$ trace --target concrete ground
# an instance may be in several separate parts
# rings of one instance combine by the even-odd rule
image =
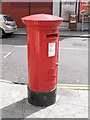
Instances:
[[[2,69],[0,69],[1,76],[0,77],[0,94],[2,99],[0,99],[0,111],[3,113],[1,114],[3,118],[23,118],[23,120],[26,118],[78,118],[88,118],[88,114],[90,110],[88,103],[88,55],[90,52],[88,52],[88,45],[90,41],[89,40],[87,36],[88,36],[88,32],[78,32],[78,33],[73,31],[69,32],[62,32],[62,37],[60,37],[60,44],[59,49],[60,53],[59,64],[58,83],[57,88],[57,98],[56,103],[50,106],[46,107],[37,107],[28,103],[27,98],[27,85],[13,84],[12,82],[16,81],[16,82],[20,83],[24,82],[24,83],[28,81],[27,72],[27,56],[26,58],[27,52],[26,48],[27,42],[26,37],[26,33],[25,29],[21,29],[23,30],[18,30],[16,34],[13,36],[2,41],[0,39],[0,50],[1,48],[0,57],[0,64],[2,65]],[[78,37],[74,35],[78,34]]]
[[[1,90],[0,91],[0,95],[2,95],[2,100],[0,105],[0,109],[2,109],[2,118],[36,118],[88,118],[88,110],[90,110],[90,108],[88,108],[88,91],[86,90],[81,90],[67,89],[57,88],[57,95],[55,104],[52,105],[47,107],[40,107],[29,104],[27,100],[27,86],[25,85],[19,85],[7,83],[0,82],[0,86]]]

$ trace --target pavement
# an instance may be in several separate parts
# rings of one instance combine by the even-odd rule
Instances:
[[[88,31],[74,31],[70,30],[72,31],[68,30],[69,31],[65,30],[67,31],[64,30],[64,31],[60,29],[60,36],[63,37],[89,37],[90,39],[90,35]],[[26,35],[26,28],[19,28],[18,27],[17,32],[13,33],[18,35],[22,34],[20,35]]]
[[[3,118],[12,118],[12,119],[13,120],[13,118],[21,118],[24,120],[26,118],[88,118],[88,112],[90,109],[89,107],[88,109],[88,90],[84,90],[69,88],[68,89],[66,88],[58,87],[57,85],[57,93],[56,100],[55,104],[52,105],[47,107],[42,107],[31,105],[27,100],[27,85],[21,85],[4,82],[0,82],[0,86],[1,90],[0,91],[0,95],[2,95],[1,104],[0,103],[0,108],[2,111],[2,116],[3,120],[6,120]]]
[[[4,80],[0,80],[0,94],[2,99],[0,99],[0,115],[3,120],[6,120],[3,118],[12,118],[12,119],[15,118],[20,118],[24,120],[26,118],[63,118],[88,118],[90,114],[89,115],[90,108],[88,102],[88,92],[89,94],[88,84],[86,87],[85,85],[75,86],[67,84],[66,86],[61,84],[57,85],[57,93],[56,100],[55,104],[52,105],[47,107],[41,107],[32,105],[28,103],[27,98],[27,86],[28,85],[24,84],[23,85],[8,81]],[[79,31],[59,31],[62,33],[60,33],[62,37],[69,36],[73,37],[77,36],[82,37],[88,37],[88,32],[86,31],[83,32]],[[26,29],[18,29],[16,33],[13,33],[19,35],[21,35],[19,34],[26,35]]]

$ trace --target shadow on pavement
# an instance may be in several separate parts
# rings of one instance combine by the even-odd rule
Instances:
[[[6,107],[2,108],[2,116],[3,120],[5,119],[3,118],[9,118],[7,119],[12,118],[22,118],[22,119],[27,117],[37,112],[46,108],[47,107],[41,107],[32,105],[28,103],[27,98],[25,98],[20,101],[12,104]]]
[[[65,38],[66,37],[61,37],[60,35],[59,40],[59,41],[63,41]]]

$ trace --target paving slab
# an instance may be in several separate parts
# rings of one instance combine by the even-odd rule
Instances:
[[[2,117],[5,118],[39,118],[88,118],[88,91],[86,90],[81,90],[65,89],[57,88],[57,95],[55,104],[52,105],[47,107],[41,107],[32,105],[28,103],[27,98],[27,85],[20,85],[0,82],[0,86],[1,90],[0,89],[0,94],[2,94],[2,104],[0,104],[0,109],[2,109]]]

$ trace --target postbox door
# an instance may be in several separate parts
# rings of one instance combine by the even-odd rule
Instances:
[[[46,30],[42,31],[43,30],[39,31],[40,42],[39,40],[39,59],[38,63],[40,70],[39,68],[38,75],[39,78],[38,78],[40,81],[40,85],[39,83],[38,88],[40,88],[40,90],[46,91],[51,90],[55,88],[57,83],[57,70],[58,66],[57,68],[58,58],[58,52],[59,38],[59,34],[58,29],[53,29],[55,30],[48,30],[44,31]]]

